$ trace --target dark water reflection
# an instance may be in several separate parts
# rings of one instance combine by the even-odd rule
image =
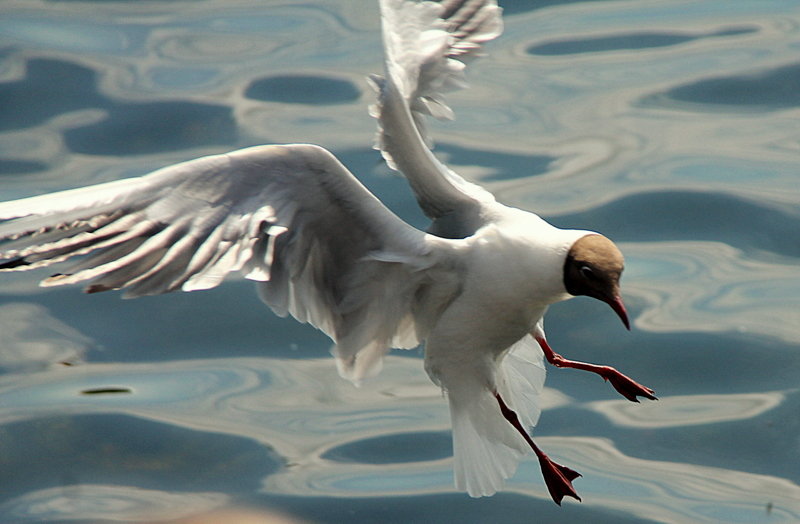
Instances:
[[[735,36],[754,32],[758,29],[741,27],[726,29],[704,34],[649,32],[616,34],[607,36],[548,42],[529,47],[527,51],[534,55],[559,55],[627,50],[640,50],[648,48],[673,46],[705,38],[728,36]]]
[[[800,374],[798,188],[800,161],[796,119],[800,14],[792,3],[775,0],[624,2],[506,1],[506,33],[470,71],[472,89],[450,96],[458,121],[432,125],[437,153],[464,176],[483,182],[505,201],[541,212],[559,226],[598,229],[622,243],[627,265],[623,286],[635,329],[626,333],[606,307],[581,298],[554,306],[547,318],[548,340],[567,357],[611,364],[655,389],[661,401],[632,405],[595,376],[550,369],[536,441],[553,456],[584,474],[575,484],[585,501],[557,507],[548,499],[535,460],[525,461],[502,493],[475,501],[453,489],[447,402],[423,373],[420,351],[393,352],[380,377],[356,388],[336,376],[327,338],[307,326],[273,316],[258,300],[251,283],[236,279],[211,291],[123,301],[114,293],[86,296],[76,289],[39,290],[35,282],[49,273],[3,275],[0,295],[0,518],[4,522],[161,521],[228,507],[275,509],[315,522],[800,522]],[[314,142],[327,146],[400,216],[420,228],[426,224],[403,180],[388,171],[370,147],[375,128],[365,109],[372,95],[363,77],[381,71],[377,8],[360,0],[307,2],[213,1],[197,3],[53,0],[38,8],[12,2],[0,7],[0,198],[7,199],[136,175],[177,161],[265,142]]]
[[[452,456],[452,440],[449,432],[426,433],[418,432],[410,434],[396,434],[365,439],[329,450],[321,457],[329,460],[347,462],[357,462],[375,464],[381,464],[411,462],[441,459]]]
[[[257,489],[262,477],[279,469],[280,462],[271,456],[268,449],[249,439],[196,432],[173,425],[116,415],[90,415],[56,416],[4,425],[4,445],[11,459],[5,462],[9,483],[5,493],[14,498],[31,491],[59,487],[65,489],[79,484],[146,485],[154,489],[172,489],[177,481],[183,484],[181,491],[198,491],[232,493]],[[233,478],[228,473],[233,468],[238,472]]]
[[[790,109],[800,105],[800,64],[790,64],[780,67],[754,72],[748,71],[739,75],[709,78],[676,87],[662,94],[650,95],[642,99],[642,104],[654,106],[676,105],[680,107],[681,103],[697,111],[758,111]]]
[[[74,63],[50,59],[33,59],[25,62],[25,78],[0,83],[0,96],[4,102],[0,111],[0,130],[25,128],[40,124],[62,113],[92,107],[106,107],[109,101],[97,93],[95,73],[90,69]],[[54,83],[60,89],[53,89]]]
[[[23,174],[44,171],[47,167],[47,165],[41,162],[16,160],[12,159],[2,159],[0,162],[0,176],[4,174],[10,173]]]
[[[299,75],[295,76],[283,76],[269,77],[253,81],[244,93],[248,97],[258,100],[296,104],[324,105],[351,102],[359,98],[360,92],[357,87],[347,81],[319,76],[312,76]]]
[[[188,142],[200,146],[214,144],[227,145],[236,143],[236,127],[229,107],[180,101],[140,103],[121,102],[105,96],[98,90],[96,74],[90,69],[73,63],[44,59],[26,61],[26,75],[24,79],[0,85],[0,97],[4,102],[0,111],[0,130],[30,127],[44,122],[61,114],[83,109],[100,109],[106,117],[97,122],[66,130],[64,134],[64,144],[71,152],[98,155],[124,155],[154,153],[183,148]]]
[[[656,193],[640,193],[634,196],[629,196],[583,213],[556,217],[552,220],[568,227],[577,227],[581,224],[590,224],[599,231],[615,230],[615,238],[625,241],[647,241],[655,236],[660,240],[696,240],[719,241],[744,251],[769,251],[788,257],[800,257],[800,242],[788,242],[800,228],[800,210],[795,206],[777,206],[771,207],[723,193],[711,194],[700,192],[663,191]],[[638,217],[636,221],[625,219],[634,215]]]

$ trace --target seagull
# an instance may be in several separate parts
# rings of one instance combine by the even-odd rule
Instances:
[[[515,471],[519,461],[532,451],[538,459],[549,494],[558,505],[566,495],[581,500],[572,483],[580,474],[551,460],[534,442],[529,431],[540,417],[539,400],[545,377],[544,363],[595,372],[629,400],[656,399],[653,391],[610,367],[568,360],[554,351],[547,342],[542,320],[550,304],[575,296],[588,296],[606,303],[630,330],[619,284],[624,257],[612,241],[594,231],[558,229],[533,213],[501,204],[488,191],[453,172],[434,156],[425,118],[453,119],[443,94],[465,86],[465,65],[481,53],[482,45],[502,34],[501,10],[494,0],[380,0],[385,74],[369,78],[378,96],[370,111],[379,123],[376,144],[387,164],[404,175],[431,226],[424,232],[402,221],[360,183],[327,149],[311,144],[263,145],[201,158],[163,168],[145,176],[0,203],[0,271],[31,270],[71,260],[72,265],[40,282],[44,287],[83,283],[88,293],[122,289],[127,297],[214,288],[235,271],[256,282],[260,298],[276,313],[312,325],[330,336],[339,375],[356,383],[379,372],[389,348],[410,349],[424,344],[424,368],[449,401],[454,449],[454,485],[474,497],[493,495]]]

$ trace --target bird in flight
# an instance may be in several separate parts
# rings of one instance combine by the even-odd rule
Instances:
[[[479,54],[483,44],[502,33],[501,10],[494,0],[444,0],[440,2],[380,0],[385,64],[383,75],[370,77],[378,98],[371,111],[378,123],[377,147],[389,166],[405,175],[421,208],[432,224],[423,232],[400,220],[358,181],[329,151],[317,145],[299,144],[257,146],[169,166],[142,177],[0,203],[0,271],[29,270],[71,260],[72,265],[42,281],[44,287],[84,282],[89,293],[121,289],[129,297],[214,288],[232,271],[256,282],[261,299],[277,314],[312,324],[330,337],[339,374],[355,383],[378,372],[389,348],[414,348],[424,343],[426,372],[448,397],[453,431],[455,485],[475,497],[495,494],[526,454],[535,453],[551,497],[558,505],[566,495],[581,500],[571,483],[580,474],[553,461],[534,442],[529,431],[539,418],[538,400],[544,383],[544,363],[596,372],[629,400],[655,399],[654,392],[612,368],[568,360],[553,351],[546,341],[542,320],[550,304],[575,296],[587,296],[606,302],[629,329],[629,320],[618,288],[624,257],[610,239],[590,231],[557,229],[535,214],[498,203],[491,193],[454,173],[433,155],[424,118],[453,118],[442,93],[464,86],[464,65]]]

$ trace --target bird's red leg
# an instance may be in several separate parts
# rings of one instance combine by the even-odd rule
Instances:
[[[581,501],[581,499],[573,488],[571,481],[582,475],[577,472],[565,466],[553,462],[533,441],[520,422],[517,414],[506,405],[499,393],[494,393],[503,415],[521,435],[533,450],[539,461],[542,474],[549,492],[555,503],[560,505],[564,496],[569,496]]]
[[[630,401],[638,402],[637,396],[641,396],[652,400],[657,400],[653,390],[640,384],[613,368],[608,366],[602,366],[582,362],[569,360],[554,352],[543,337],[537,335],[535,338],[541,347],[548,362],[553,365],[560,368],[571,368],[589,371],[597,374],[607,381],[621,394]]]

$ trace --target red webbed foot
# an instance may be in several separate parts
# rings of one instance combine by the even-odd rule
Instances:
[[[613,368],[608,367],[606,372],[599,373],[605,380],[609,381],[616,391],[632,402],[639,402],[637,397],[639,396],[653,400],[658,400],[653,390],[642,385]]]
[[[543,351],[546,359],[551,364],[560,368],[569,368],[578,369],[595,373],[602,377],[604,380],[609,381],[614,388],[627,399],[634,402],[639,402],[637,397],[641,396],[653,400],[657,400],[653,390],[642,385],[613,368],[608,366],[604,366],[569,360],[563,357],[552,349],[542,335],[538,335],[536,339]]]
[[[495,392],[495,396],[499,404],[502,414],[506,419],[520,434],[529,445],[539,460],[540,466],[545,483],[554,502],[560,506],[562,499],[566,496],[572,497],[581,502],[581,499],[570,482],[580,476],[578,472],[554,462],[537,446],[520,422],[517,414],[511,409],[507,405],[500,395]]]
[[[572,485],[571,481],[581,476],[579,473],[567,467],[554,462],[546,455],[542,454],[539,457],[540,466],[545,483],[554,502],[560,506],[562,499],[566,496],[572,497],[580,501],[582,500]]]

